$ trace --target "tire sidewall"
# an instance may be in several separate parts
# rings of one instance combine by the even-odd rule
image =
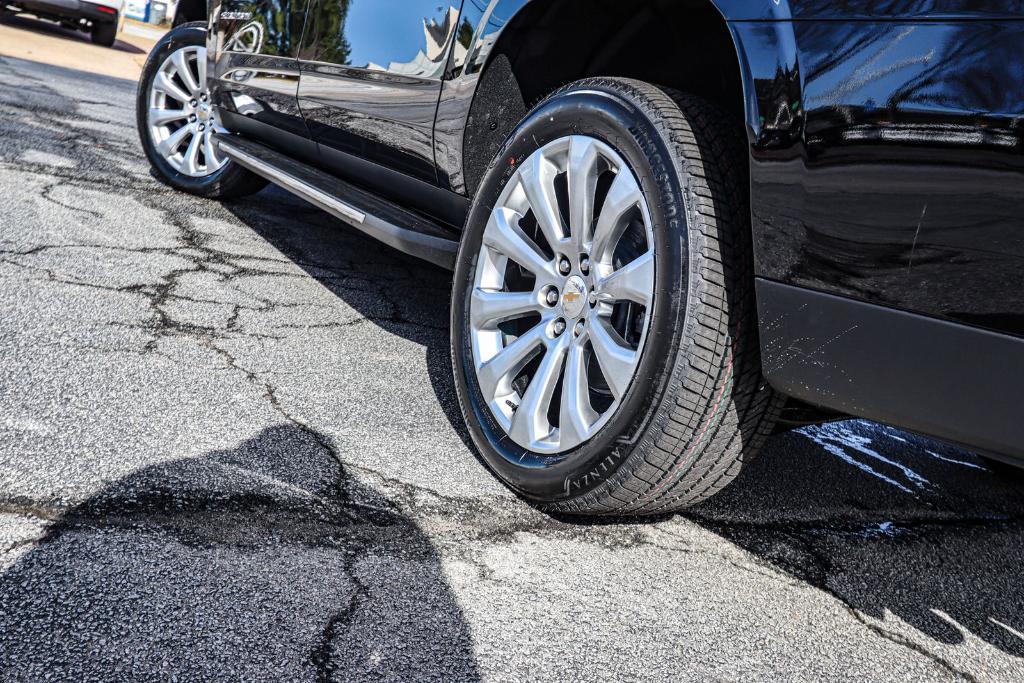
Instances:
[[[456,388],[473,439],[487,465],[511,488],[529,499],[540,502],[554,502],[587,494],[615,473],[636,446],[660,404],[671,369],[666,361],[675,357],[686,310],[687,252],[686,212],[682,187],[670,145],[637,101],[615,88],[583,82],[563,89],[537,106],[510,136],[482,179],[467,221],[454,273],[451,329]],[[470,298],[484,230],[494,203],[521,163],[545,144],[567,135],[587,135],[610,145],[627,163],[640,184],[650,210],[655,242],[655,298],[643,351],[631,385],[611,419],[589,441],[566,453],[545,457],[533,454],[514,443],[493,417],[479,387],[472,358],[468,315]]]
[[[207,176],[195,177],[177,171],[157,151],[149,131],[148,118],[150,87],[157,72],[168,56],[175,51],[184,47],[195,46],[206,46],[206,23],[196,22],[178,26],[167,33],[154,47],[147,58],[139,83],[137,94],[137,127],[143,149],[148,159],[161,179],[175,188],[199,195],[208,195],[218,192],[223,182],[236,172],[236,165],[230,160],[219,170]]]

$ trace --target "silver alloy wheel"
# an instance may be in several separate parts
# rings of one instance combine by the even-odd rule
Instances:
[[[205,177],[221,169],[227,161],[214,147],[212,135],[221,129],[217,123],[206,82],[206,49],[202,46],[186,46],[176,50],[169,55],[157,71],[150,85],[148,119],[150,137],[158,153],[178,172],[193,177]]]
[[[485,228],[470,301],[470,336],[477,381],[492,415],[514,442],[533,453],[550,454],[568,451],[592,437],[614,415],[633,379],[644,345],[654,300],[654,240],[649,208],[634,174],[619,154],[606,144],[585,136],[568,136],[549,143],[522,162],[501,193]]]

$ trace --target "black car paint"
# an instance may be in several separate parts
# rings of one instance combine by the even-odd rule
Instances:
[[[1024,3],[1015,1],[923,0],[854,1],[802,0],[714,0],[732,36],[741,71],[751,166],[751,207],[757,278],[871,304],[879,322],[895,309],[918,313],[923,335],[932,320],[952,322],[968,331],[982,327],[1013,339],[1024,334],[1024,54]],[[218,80],[216,102],[236,112],[239,92],[257,101],[264,109],[246,117],[268,125],[246,129],[302,156],[316,142],[315,163],[428,213],[433,205],[445,205],[443,220],[458,225],[472,190],[465,169],[489,162],[478,153],[478,141],[490,134],[502,136],[527,108],[503,57],[503,37],[535,0],[467,0],[447,14],[446,62],[429,77],[400,75],[395,70],[323,55],[332,35],[347,37],[344,11],[363,0],[311,0],[303,32],[296,33],[296,7],[269,0],[214,0],[212,22]],[[792,363],[774,364],[768,381],[792,395],[797,375],[810,388],[800,397],[833,409],[857,413],[830,372],[808,378],[806,361],[797,372]],[[219,20],[216,12],[227,9],[265,18],[267,37],[259,57],[222,50],[245,22]],[[784,329],[792,346],[812,359],[831,341],[810,335],[801,341],[798,316]],[[913,426],[923,421],[885,412],[869,416]],[[408,22],[416,12],[392,11],[376,20]],[[245,83],[223,79],[234,68],[255,74]],[[857,384],[860,363],[852,363],[842,381]],[[416,1],[420,15],[437,16],[435,4]],[[485,102],[487,117],[472,117],[473,102]],[[1024,353],[1007,357],[1013,368],[1024,366]],[[393,48],[397,61],[414,49]],[[762,297],[771,296],[772,287],[759,287]],[[759,300],[759,308],[775,310],[770,302]]]
[[[896,309],[758,278],[756,282],[763,372],[770,383],[788,397],[936,437],[986,453],[989,457],[1024,464],[1024,429],[1019,416],[1024,375],[1024,339]]]
[[[1024,22],[983,15],[976,9],[957,20],[947,11],[941,20],[741,22],[732,25],[752,89],[748,123],[751,135],[753,224],[758,276],[1017,335],[1024,334],[1024,61]]]
[[[214,0],[211,6],[211,24],[216,30],[211,30],[208,47],[210,55],[216,55],[212,62],[211,98],[220,110],[227,114],[221,117],[231,127],[259,139],[278,140],[287,136],[291,150],[302,150],[298,156],[308,158],[315,155],[308,129],[296,100],[299,77],[298,51],[305,19],[305,3],[289,0],[250,0],[221,2]],[[222,11],[236,18],[220,20]]]
[[[1024,333],[1024,188],[1021,178],[1024,154],[1024,2],[791,2],[726,0],[717,4],[731,28],[743,74],[752,163],[752,211],[758,276],[1020,335]],[[473,48],[458,76],[446,82],[435,134],[437,161],[451,187],[466,191],[462,170],[476,161],[458,136],[468,129],[469,102],[504,28],[527,3],[522,0],[503,0],[478,13]],[[502,93],[494,101],[515,104],[515,93]]]
[[[459,7],[450,5],[444,12],[435,0],[377,0],[372,4],[347,0],[314,0],[308,15],[301,53],[301,76],[298,94],[299,104],[314,136],[321,145],[361,157],[436,184],[432,131],[448,53],[458,25]]]
[[[452,16],[438,18],[436,4],[398,0],[359,6],[379,9],[379,14],[365,13],[359,26],[376,25],[376,36],[386,36],[395,20],[420,30],[421,41],[410,46],[390,44],[391,50],[370,49],[349,35],[353,0],[224,0],[213,0],[210,9],[210,57],[216,78],[210,91],[229,130],[237,130],[278,149],[458,228],[468,211],[468,199],[438,186],[433,155],[432,128],[448,53],[456,28],[457,8]],[[401,63],[429,50],[431,37],[441,48],[441,58],[416,74],[400,73]],[[378,55],[384,66],[373,57],[356,66],[351,61],[367,55]],[[434,14],[436,27],[421,15],[425,9]],[[260,40],[240,40],[256,31]]]

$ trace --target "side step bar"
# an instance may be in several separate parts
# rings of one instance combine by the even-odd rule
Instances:
[[[216,139],[219,150],[237,163],[335,216],[372,237],[403,252],[423,259],[452,271],[459,244],[458,233],[310,166],[289,158],[266,146],[236,136],[218,135]]]

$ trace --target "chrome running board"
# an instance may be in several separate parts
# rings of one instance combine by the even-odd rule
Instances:
[[[457,232],[354,186],[320,170],[292,159],[268,147],[237,136],[219,135],[215,138],[219,150],[235,162],[327,212],[376,239],[403,252],[423,259],[452,271],[459,244]]]

